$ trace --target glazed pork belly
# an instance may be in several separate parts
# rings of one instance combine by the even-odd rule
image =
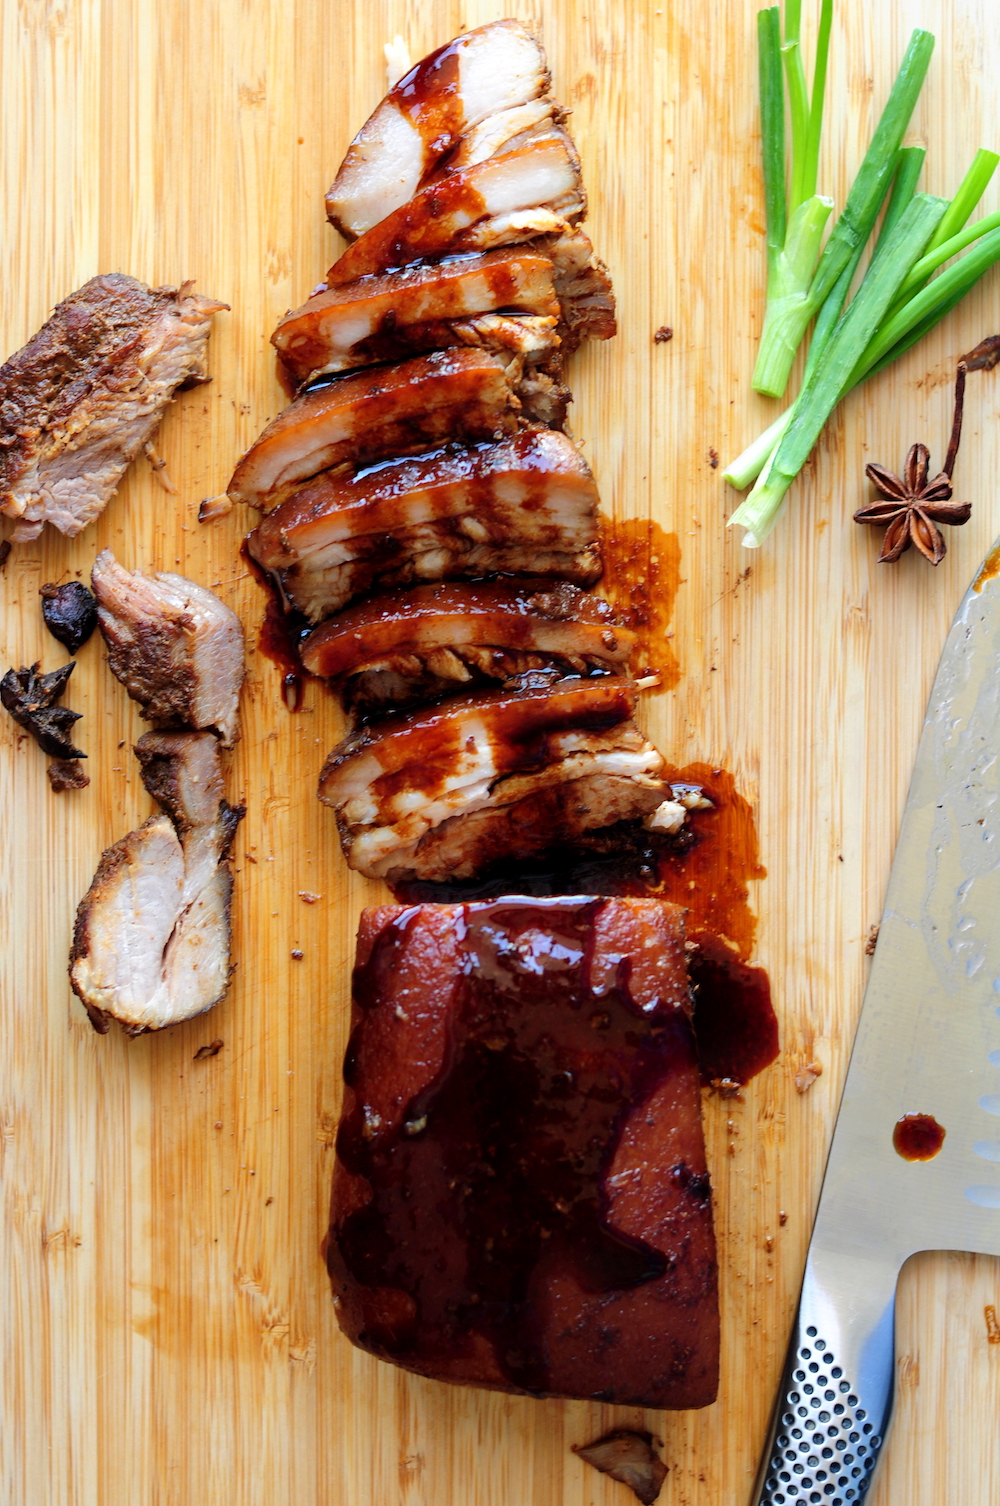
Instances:
[[[70,964],[70,981],[97,1031],[105,1034],[114,1019],[131,1035],[162,1028],[205,1011],[224,997],[230,978],[230,911],[232,884],[229,858],[235,831],[244,810],[231,808],[224,798],[218,740],[209,732],[150,733],[135,745],[146,787],[164,810],[105,851],[90,889],[78,908]]]
[[[543,669],[554,669],[560,675],[624,672],[636,636],[618,624],[610,604],[565,582],[524,579],[489,583],[431,585],[375,597],[319,626],[303,643],[299,652],[306,670],[331,680],[339,688],[345,707],[365,712],[400,708]]]
[[[211,590],[173,573],[147,574],[122,568],[109,549],[98,554],[92,574],[100,627],[109,651],[109,666],[133,699],[139,702],[147,719],[170,726],[217,729],[227,747],[237,737],[239,692],[245,675],[243,630],[238,618]]]
[[[349,375],[298,396],[265,430],[237,466],[227,491],[231,499],[270,511],[305,481],[321,471],[347,465],[362,466],[392,455],[411,453],[451,438],[472,441],[497,438],[516,429],[519,400],[515,397],[504,362],[482,350],[440,352],[392,366]]]
[[[654,899],[510,899],[462,905],[384,906],[362,913],[327,1254],[340,1327],[353,1343],[382,1359],[434,1379],[516,1392],[655,1408],[695,1408],[716,1399],[720,1332],[715,1248],[685,956],[683,910]]]
[[[452,447],[420,458],[395,461],[358,473],[321,475],[270,514],[249,537],[251,557],[276,577],[288,602],[314,624],[359,596],[415,583],[481,577],[492,572],[557,577],[582,585],[592,584],[600,575],[597,529],[598,494],[590,471],[575,445],[564,435],[541,429],[526,429],[498,444],[474,448]]]
[[[283,319],[271,339],[283,362],[298,382],[374,362],[401,359],[416,352],[459,346],[491,346],[536,358],[547,354],[560,344],[556,329],[561,309],[553,290],[551,261],[540,252],[521,249],[454,258],[437,265],[403,269],[320,292]]]
[[[47,522],[66,535],[76,535],[102,512],[131,461],[153,437],[165,408],[179,387],[206,380],[206,350],[213,314],[229,305],[192,293],[193,283],[153,289],[130,277],[114,274],[95,277],[61,303],[38,333],[0,368],[0,512],[18,520],[13,536],[15,542],[35,538]]]
[[[326,199],[330,222],[349,240],[357,238],[409,200],[442,162],[463,148],[490,155],[519,133],[530,130],[551,113],[553,101],[545,99],[550,80],[544,53],[536,38],[519,22],[508,19],[487,24],[456,38],[422,60],[399,80],[355,137]]]
[[[431,708],[364,725],[331,752],[319,778],[319,799],[336,810],[342,846],[349,866],[367,875],[399,882],[472,878],[510,860],[522,861],[622,821],[651,817],[670,796],[662,777],[663,758],[631,721],[637,694],[633,682],[614,676],[557,680],[543,675],[541,686],[458,697]]]
[[[447,175],[429,185],[350,245],[327,274],[327,286],[334,287],[422,259],[473,250],[484,250],[529,240],[536,236],[560,232],[584,215],[586,206],[577,154],[567,133],[560,127],[548,138]]]

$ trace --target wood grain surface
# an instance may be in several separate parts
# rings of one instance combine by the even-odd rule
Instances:
[[[101,520],[74,542],[51,537],[14,550],[1,581],[3,665],[65,659],[40,620],[39,585],[83,575],[106,544],[129,566],[176,569],[216,588],[256,637],[264,603],[237,555],[245,514],[198,526],[198,500],[223,489],[236,457],[283,403],[266,340],[277,318],[315,285],[336,249],[321,201],[348,141],[384,91],[383,41],[402,32],[416,57],[461,29],[512,12],[539,27],[586,166],[592,236],[613,270],[622,313],[619,339],[574,358],[575,425],[614,517],[653,517],[680,541],[682,581],[673,622],[680,683],[644,703],[647,729],[676,763],[702,757],[730,767],[756,806],[766,878],[753,895],[782,1027],[782,1058],[738,1102],[705,1102],[723,1273],[724,1368],[718,1404],[700,1413],[647,1415],[670,1467],[664,1506],[741,1506],[748,1498],[783,1352],[866,970],[865,937],[878,917],[926,697],[953,609],[1000,526],[1000,374],[971,377],[957,488],[976,508],[936,572],[911,552],[896,569],[876,566],[877,538],[848,520],[867,495],[866,460],[897,467],[916,438],[944,454],[954,358],[1000,326],[1000,274],[994,274],[930,339],[841,407],[768,547],[749,555],[723,524],[735,501],[712,457],[731,458],[776,409],[748,392],[763,272],[752,0],[518,0],[507,12],[492,0],[3,0],[2,354],[21,346],[58,300],[95,273],[121,270],[158,284],[188,277],[233,306],[215,321],[209,386],[180,396],[158,441],[180,495],[169,497],[138,463]],[[149,813],[130,745],[144,726],[92,639],[69,688],[93,783],[83,793],[53,795],[40,751],[4,716],[1,726],[2,924],[0,1502],[19,1506],[624,1506],[634,1498],[569,1452],[611,1423],[640,1423],[639,1414],[581,1403],[537,1402],[421,1381],[357,1352],[339,1335],[321,1258],[357,910],[384,892],[345,870],[331,816],[314,799],[315,773],[339,730],[335,707],[313,684],[298,715],[283,709],[278,670],[253,647],[230,795],[249,805],[237,848],[236,984],[214,1013],[152,1038],[96,1037],[67,987],[66,956],[73,914],[103,848]],[[871,1506],[986,1506],[1000,1497],[1000,1343],[990,1344],[985,1307],[1000,1308],[1000,1269],[985,1258],[922,1255],[900,1285],[899,1405]],[[838,0],[821,184],[842,202],[912,26],[931,27],[939,43],[910,138],[929,144],[925,186],[950,194],[979,144],[996,146],[1000,34],[990,0]],[[823,1075],[802,1095],[793,1077],[815,1058]],[[218,1036],[224,1048],[207,1060],[194,1053]]]

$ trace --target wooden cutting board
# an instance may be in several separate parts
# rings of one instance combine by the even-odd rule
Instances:
[[[898,468],[916,438],[944,454],[955,357],[1000,326],[1000,274],[995,273],[937,333],[838,412],[767,548],[749,555],[723,523],[735,500],[717,470],[777,411],[747,386],[762,309],[762,223],[756,116],[755,5],[745,0],[527,0],[511,5],[389,0],[7,0],[3,7],[3,355],[23,344],[56,302],[96,272],[124,271],[158,284],[188,277],[231,304],[211,340],[212,385],[182,395],[163,423],[159,444],[180,494],[169,497],[139,463],[99,523],[73,542],[50,538],[14,550],[3,575],[2,664],[64,662],[39,615],[39,585],[83,575],[106,544],[129,566],[176,569],[214,587],[242,616],[253,648],[231,790],[249,806],[238,844],[234,988],[214,1013],[157,1037],[95,1036],[64,974],[72,917],[103,848],[150,812],[130,747],[143,725],[92,639],[69,688],[92,781],[83,793],[52,795],[40,751],[2,717],[3,970],[0,1095],[3,1195],[0,1498],[11,1506],[626,1506],[633,1498],[569,1452],[613,1423],[650,1426],[664,1441],[668,1506],[738,1506],[747,1501],[788,1330],[839,1092],[927,693],[953,609],[1000,526],[1000,375],[971,378],[957,492],[976,506],[937,572],[910,553],[896,569],[876,567],[877,539],[848,520],[867,495],[866,460]],[[619,339],[573,359],[574,423],[615,519],[652,517],[679,540],[682,580],[672,625],[681,681],[643,704],[648,731],[678,764],[699,757],[730,768],[756,808],[766,878],[752,896],[782,1027],[783,1055],[737,1102],[705,1102],[723,1273],[724,1369],[718,1404],[700,1413],[651,1415],[581,1403],[537,1402],[418,1380],[357,1352],[339,1335],[321,1259],[357,911],[385,892],[347,873],[314,777],[340,726],[332,702],[313,684],[298,715],[283,708],[278,670],[254,648],[264,601],[237,555],[246,514],[198,526],[199,499],[223,490],[236,457],[284,402],[266,340],[278,316],[306,296],[336,251],[321,200],[349,139],[384,91],[383,42],[400,31],[416,57],[459,31],[510,12],[539,26],[581,151],[591,200],[590,232],[614,273],[622,313]],[[900,1290],[897,1416],[872,1506],[986,1506],[1000,1495],[1000,1347],[983,1311],[1000,1307],[1000,1269],[991,1259],[931,1254],[910,1263]],[[912,26],[930,26],[939,44],[911,136],[929,145],[925,186],[950,194],[979,144],[996,146],[1000,36],[989,0],[839,0],[821,184],[842,202]],[[815,1059],[823,1075],[801,1094],[794,1075]]]

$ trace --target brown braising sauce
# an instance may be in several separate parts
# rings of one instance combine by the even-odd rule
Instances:
[[[660,689],[670,689],[680,681],[680,666],[668,634],[680,578],[680,549],[677,535],[666,532],[657,522],[645,518],[614,521],[602,517],[601,538],[604,573],[598,590],[611,602],[623,624],[637,633],[638,641],[632,660],[634,676],[639,679],[650,673],[660,675]]]
[[[909,1161],[930,1161],[941,1151],[946,1132],[933,1116],[921,1113],[907,1113],[898,1120],[893,1131],[893,1147],[901,1157]]]
[[[267,592],[267,604],[258,642],[259,651],[277,665],[282,674],[282,699],[288,711],[295,712],[301,709],[304,692],[304,682],[308,672],[302,666],[298,649],[303,637],[311,630],[302,615],[284,611],[276,589],[270,577],[252,557],[245,538],[240,549],[240,553],[254,579]]]

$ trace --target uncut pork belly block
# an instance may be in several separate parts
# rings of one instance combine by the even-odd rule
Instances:
[[[453,446],[422,457],[394,461],[356,473],[321,475],[278,507],[249,535],[249,554],[277,580],[286,599],[313,624],[359,597],[413,583],[477,577],[495,573],[563,578],[582,586],[594,583],[601,573],[598,539],[598,492],[588,465],[568,436],[541,429],[525,429],[506,441],[474,448]]]
[[[401,359],[418,352],[460,346],[495,346],[530,357],[543,357],[560,344],[556,330],[561,310],[553,288],[553,264],[543,253],[521,249],[498,251],[452,259],[437,265],[403,269],[318,293],[282,320],[271,339],[286,367],[300,384],[322,375],[377,362]]]
[[[440,163],[465,147],[466,159],[477,151],[489,155],[522,132],[535,128],[558,107],[545,97],[550,82],[545,55],[535,36],[519,22],[507,18],[469,31],[428,55],[399,80],[355,137],[327,195],[326,206],[331,223],[352,241],[410,199]]]
[[[623,672],[636,636],[618,623],[610,604],[567,583],[551,580],[525,579],[499,582],[424,586],[374,597],[321,625],[299,646],[302,663],[310,672],[335,682],[347,707],[366,712],[399,708],[542,669],[553,669],[560,675]]]
[[[341,1330],[359,1348],[427,1377],[502,1390],[656,1408],[701,1408],[716,1397],[720,1337],[715,1249],[684,953],[683,910],[653,899],[510,899],[463,905],[385,906],[363,912],[359,931],[351,1035],[344,1066],[346,1090],[338,1136],[327,1257]]]
[[[329,288],[426,258],[474,250],[486,250],[565,230],[585,214],[586,203],[581,180],[579,159],[570,138],[560,126],[548,138],[444,176],[429,185],[350,245],[326,275]]]
[[[637,690],[632,682],[616,676],[554,681],[544,674],[542,686],[459,697],[437,706],[363,726],[333,749],[320,776],[319,799],[336,810],[343,851],[350,868],[395,882],[471,878],[507,860],[524,860],[622,821],[651,816],[670,794],[662,779],[663,759],[632,722]]]
[[[164,811],[104,851],[89,891],[78,907],[70,960],[70,981],[97,1031],[104,1034],[116,1019],[129,1036],[156,1030],[205,1012],[225,996],[230,981],[231,846],[244,808],[231,808],[225,800],[217,740],[211,732],[145,733],[136,746],[144,784]]]
[[[40,331],[0,368],[0,511],[18,521],[12,537],[16,542],[36,537],[47,522],[66,535],[76,535],[102,512],[131,461],[156,432],[164,410],[179,387],[207,380],[206,352],[213,314],[229,305],[192,293],[193,283],[153,289],[128,276],[113,274],[93,278],[59,305]]]
[[[365,465],[392,455],[417,451],[449,439],[479,440],[496,439],[516,429],[519,401],[514,394],[504,362],[480,349],[437,353],[383,368],[351,374],[303,393],[270,424],[236,466],[227,493],[233,501],[245,502],[266,511],[279,504],[306,480],[332,467]]]
[[[238,698],[245,674],[243,628],[237,616],[209,589],[174,573],[147,573],[125,570],[107,548],[98,554],[91,577],[98,604],[98,621],[109,652],[109,666],[133,699],[139,702],[147,719],[171,726],[217,729],[228,748],[238,736]]]

